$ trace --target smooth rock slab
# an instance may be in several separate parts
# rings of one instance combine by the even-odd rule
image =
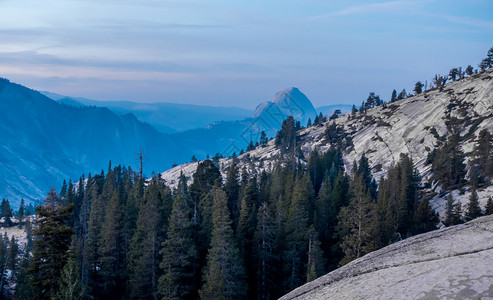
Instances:
[[[375,251],[307,284],[298,288],[281,298],[285,300],[290,299],[493,299],[493,216],[486,216],[461,225],[454,226],[416,236]]]

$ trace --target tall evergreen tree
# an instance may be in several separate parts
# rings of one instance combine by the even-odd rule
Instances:
[[[277,133],[275,142],[276,146],[280,147],[282,153],[289,153],[293,152],[296,148],[297,144],[297,134],[295,128],[295,122],[293,117],[289,116],[286,120],[283,121],[281,128]]]
[[[22,197],[19,208],[17,215],[19,222],[20,225],[24,220],[24,218],[26,214],[26,208],[24,199]]]
[[[392,91],[391,99],[390,102],[394,102],[397,101],[397,93],[395,89]]]
[[[437,150],[435,158],[432,163],[432,169],[433,173],[432,177],[434,181],[439,181],[442,185],[444,189],[462,184],[466,173],[465,170],[464,159],[465,155],[460,148],[460,135],[457,133],[453,133],[448,139],[444,144],[444,145]]]
[[[190,220],[190,210],[187,206],[184,197],[179,193],[175,198],[171,215],[169,219],[169,224],[166,241],[164,242],[160,251],[163,257],[160,266],[163,272],[159,280],[159,288],[158,293],[162,299],[196,299],[197,296],[194,276],[196,267],[197,253],[194,240],[194,231],[192,222]]]
[[[424,84],[419,81],[417,82],[416,82],[414,90],[416,94],[420,94],[422,93],[422,89],[424,85]]]
[[[331,244],[330,242],[333,235],[333,226],[330,226],[334,213],[332,203],[332,186],[330,180],[326,179],[323,183],[319,193],[316,199],[315,206],[315,212],[314,221],[315,227],[320,234],[320,238],[322,245],[323,249],[327,252]]]
[[[228,207],[230,211],[231,217],[233,224],[233,228],[235,231],[238,222],[240,211],[240,201],[239,199],[240,185],[238,181],[238,169],[237,164],[233,161],[227,172],[226,181],[224,187],[226,193],[228,198]]]
[[[32,275],[32,284],[35,294],[38,299],[51,299],[58,289],[58,285],[62,270],[68,258],[68,251],[73,230],[64,223],[69,219],[73,208],[73,204],[66,207],[60,205],[60,199],[53,187],[46,198],[44,201],[44,205],[38,206],[36,210],[38,217],[36,221],[37,228],[34,233],[36,237],[33,253],[33,260],[29,270]]]
[[[100,271],[100,277],[102,282],[101,289],[98,293],[102,298],[109,299],[114,299],[121,298],[125,289],[124,281],[125,277],[125,255],[123,229],[123,205],[121,200],[119,191],[115,190],[109,202],[107,207],[101,234],[100,257],[101,264]],[[67,272],[71,270],[69,265]]]
[[[244,190],[242,194],[240,215],[236,235],[241,258],[246,269],[246,273],[249,287],[253,287],[248,292],[250,296],[254,298],[256,289],[255,270],[256,265],[254,261],[254,255],[253,242],[256,225],[257,210],[259,205],[258,202],[258,190],[256,178],[253,177]]]
[[[289,209],[288,217],[286,226],[287,234],[286,238],[285,263],[286,289],[291,290],[299,286],[306,281],[306,257],[308,244],[306,243],[308,230],[310,225],[313,221],[314,199],[314,195],[313,188],[309,176],[306,172],[302,178],[296,180]]]
[[[257,227],[255,235],[256,249],[257,273],[257,299],[269,299],[273,298],[273,294],[275,278],[277,275],[275,272],[279,258],[275,251],[276,249],[276,228],[275,220],[272,215],[266,202],[263,202],[259,208],[257,218]]]
[[[62,271],[59,283],[59,288],[56,293],[53,299],[62,300],[81,300],[87,298],[85,285],[83,287],[80,275],[80,268],[75,258],[71,256],[62,270]]]
[[[377,202],[377,213],[379,221],[380,234],[380,244],[384,246],[393,242],[398,238],[397,232],[398,224],[395,212],[394,199],[396,199],[395,190],[392,185],[393,183],[392,177],[396,172],[396,170],[391,168],[388,172],[389,179],[383,178],[380,181]]]
[[[199,204],[203,194],[206,194],[210,192],[214,186],[216,180],[222,181],[220,171],[210,160],[206,160],[198,164],[196,171],[193,176],[193,181],[189,190],[191,204],[190,205],[193,209],[192,222],[197,225],[200,224],[200,213]]]
[[[356,177],[353,183],[352,192],[353,195],[348,206],[344,207],[341,211],[338,217],[339,221],[339,231],[342,237],[341,247],[345,255],[341,262],[342,265],[362,256],[376,249],[378,242],[378,221],[376,211],[376,205],[365,190],[364,176],[361,174]]]
[[[407,97],[407,93],[405,89],[403,89],[398,95],[397,100],[401,100],[406,98]]]
[[[263,146],[267,145],[268,141],[267,135],[266,135],[265,131],[261,131],[259,142],[260,145]]]
[[[25,224],[26,242],[26,250],[25,248],[26,253],[32,252],[31,251],[33,247],[33,234],[32,229],[31,216],[30,216],[26,218]]]
[[[481,209],[479,205],[479,202],[477,193],[475,188],[473,187],[471,194],[469,198],[469,202],[467,207],[466,216],[466,220],[471,220],[476,218],[482,215]]]
[[[243,299],[246,295],[246,288],[244,280],[244,270],[239,255],[238,249],[234,241],[229,212],[227,206],[227,197],[224,191],[217,188],[212,191],[213,197],[213,228],[210,248],[207,257],[207,264],[203,278],[204,283],[199,292],[201,299]]]
[[[309,228],[308,237],[308,255],[307,270],[307,283],[325,274],[325,259],[321,248],[321,244],[318,238],[318,234],[313,225]]]
[[[489,195],[485,208],[485,215],[489,215],[493,214],[493,198],[490,196]]]
[[[491,179],[493,176],[493,138],[491,134],[488,130],[484,129],[479,132],[478,139],[474,149],[474,154],[476,158],[472,163],[472,167],[477,165],[478,171],[482,179]]]
[[[447,226],[453,225],[454,211],[454,207],[455,207],[453,198],[452,197],[452,193],[450,192],[447,198],[445,213],[445,217],[444,224]]]
[[[145,191],[139,210],[136,229],[130,244],[130,249],[127,255],[128,262],[127,266],[128,274],[128,296],[132,299],[156,299],[158,279],[161,274],[159,267],[159,250],[166,237],[166,226],[170,213],[169,208],[171,204],[171,194],[170,190],[155,179],[153,179]]]
[[[3,199],[0,205],[1,211],[0,218],[4,218],[4,223],[6,227],[10,227],[12,226],[12,222],[11,218],[13,214],[12,211],[9,201],[7,199]]]
[[[352,105],[351,114],[354,116],[358,111],[358,110],[354,104]]]
[[[98,292],[100,289],[100,285],[102,281],[98,276],[98,270],[100,270],[101,265],[100,256],[101,230],[104,219],[105,210],[103,199],[100,193],[100,183],[95,182],[90,191],[92,195],[91,200],[89,219],[87,228],[87,232],[82,254],[84,267],[87,273],[88,282],[87,283],[90,289],[90,292]]]
[[[14,295],[14,299],[18,300],[31,299],[35,299],[37,298],[34,293],[34,289],[31,283],[33,279],[33,274],[29,271],[29,267],[33,258],[29,255],[24,255],[20,261],[19,271],[17,277]]]
[[[419,204],[418,208],[415,213],[414,218],[413,234],[418,234],[434,230],[439,222],[438,215],[431,209],[429,202],[424,195]]]
[[[12,236],[10,240],[10,242],[8,252],[7,266],[9,270],[10,269],[12,278],[15,279],[18,269],[19,260],[18,256],[19,252],[19,246],[16,241],[14,236]]]

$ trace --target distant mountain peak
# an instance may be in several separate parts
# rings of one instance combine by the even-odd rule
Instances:
[[[290,87],[277,92],[271,101],[264,102],[258,105],[252,117],[261,119],[261,121],[270,127],[274,128],[289,116],[293,116],[296,120],[300,121],[302,125],[306,125],[308,119],[314,119],[316,115],[316,111],[313,105],[306,95],[297,88],[295,87]]]

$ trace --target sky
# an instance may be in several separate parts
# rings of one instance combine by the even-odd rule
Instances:
[[[277,91],[293,86],[298,87],[317,106],[336,104],[359,104],[373,91],[387,101],[393,89],[412,91],[415,81],[429,82],[436,73],[445,74],[454,67],[471,65],[475,68],[493,45],[493,0],[343,1],[321,0],[211,0],[207,1],[127,0],[0,0],[0,76],[33,89],[99,100],[126,100],[140,102],[168,102],[241,107],[252,109],[261,102],[271,99]]]

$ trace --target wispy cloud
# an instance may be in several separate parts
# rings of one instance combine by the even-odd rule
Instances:
[[[431,13],[429,16],[441,19],[448,22],[455,23],[461,25],[465,25],[473,27],[480,28],[488,30],[493,30],[493,22],[477,19],[473,19],[468,17],[456,16],[447,15]]]
[[[332,15],[347,15],[364,13],[375,12],[388,12],[403,11],[416,6],[417,2],[415,1],[391,1],[389,2],[375,3],[349,7],[332,13]]]

